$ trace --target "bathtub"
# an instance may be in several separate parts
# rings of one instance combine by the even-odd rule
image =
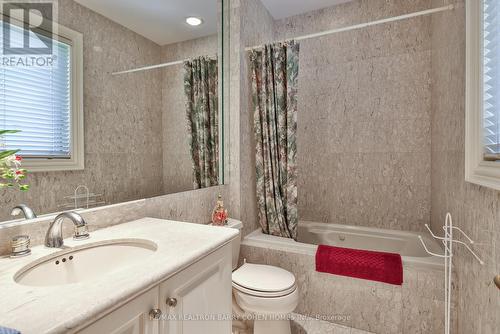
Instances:
[[[423,233],[345,225],[320,223],[308,221],[300,221],[298,228],[298,241],[263,234],[259,229],[245,237],[242,244],[250,246],[265,247],[278,250],[314,255],[319,244],[348,248],[395,253],[401,254],[404,266],[422,266],[434,269],[443,268],[444,264],[443,260],[429,255],[423,247],[417,235],[422,236],[429,250],[436,253],[443,253],[442,248],[436,240]]]
[[[428,256],[418,238],[419,233],[304,221],[300,221],[298,229],[298,241],[263,234],[259,229],[246,236],[242,241],[240,259],[252,263],[267,264],[283,268],[293,273],[297,279],[300,297],[296,313],[354,328],[374,333],[395,334],[416,332],[415,325],[425,329],[425,333],[436,334],[444,332],[443,324],[444,312],[444,259]],[[402,256],[404,280],[402,287],[378,282],[316,272],[315,267],[315,255],[318,244],[323,244],[350,248],[398,253]],[[436,241],[426,233],[420,233],[431,252],[442,253],[442,249]]]

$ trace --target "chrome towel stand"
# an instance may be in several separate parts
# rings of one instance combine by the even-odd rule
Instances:
[[[451,292],[452,270],[453,248],[453,242],[464,246],[482,266],[484,263],[475,252],[471,249],[467,243],[453,239],[453,230],[458,231],[462,236],[466,238],[469,244],[474,244],[474,242],[463,230],[458,227],[453,226],[452,217],[450,213],[447,213],[445,223],[443,227],[444,233],[444,237],[437,236],[433,233],[428,224],[425,224],[425,226],[433,238],[440,240],[444,246],[444,254],[439,254],[429,251],[423,239],[420,235],[418,237],[424,248],[427,253],[433,256],[444,258],[445,270],[445,334],[450,334],[451,314]]]

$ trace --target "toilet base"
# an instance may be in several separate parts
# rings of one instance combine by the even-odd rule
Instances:
[[[254,320],[254,329],[253,333],[256,334],[291,334],[290,320]]]

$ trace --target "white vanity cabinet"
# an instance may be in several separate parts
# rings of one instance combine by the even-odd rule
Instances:
[[[165,320],[160,322],[160,334],[214,334],[231,333],[232,295],[232,266],[231,245],[227,250],[217,256],[205,258],[164,282],[160,286],[160,292],[161,310]]]
[[[96,322],[78,332],[80,334],[155,334],[159,334],[159,328],[158,321],[151,320],[149,315],[150,311],[158,308],[159,302],[159,288],[155,287],[124,305],[108,314]]]
[[[232,266],[231,245],[228,244],[172,276],[155,287],[108,314],[96,322],[77,333],[84,334],[95,334],[99,333],[116,334],[231,334],[232,295],[231,276]],[[151,319],[155,313],[159,319]]]

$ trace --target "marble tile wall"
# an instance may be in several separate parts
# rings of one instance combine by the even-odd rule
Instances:
[[[112,72],[160,62],[160,47],[152,42],[71,0],[59,1],[59,23],[82,33],[84,37],[84,107],[85,129],[85,170],[81,171],[38,173],[30,174],[28,181],[32,187],[28,193],[0,190],[0,221],[10,219],[10,208],[20,203],[26,203],[39,213],[58,212],[58,204],[63,204],[63,197],[73,194],[74,189],[80,184],[86,184],[92,192],[105,194],[102,198],[108,204],[121,202],[158,195],[162,193],[162,184],[161,111],[161,73],[155,71],[145,72],[113,77]]]
[[[299,291],[299,304],[295,312],[299,314],[349,327],[374,333],[393,334],[439,334],[444,332],[444,291],[443,287],[444,271],[432,269],[404,266],[404,282],[401,287],[387,284],[315,272],[315,256],[296,252],[283,251],[268,247],[258,247],[243,245],[241,251],[241,259],[245,258],[248,262],[272,265],[286,269],[295,275]],[[452,333],[455,333],[456,327],[452,327]]]
[[[189,135],[187,129],[187,119],[185,110],[186,100],[184,90],[184,69],[183,65],[168,66],[162,70],[162,92],[161,99],[162,119],[163,131],[162,135],[163,155],[163,192],[167,194],[190,190],[193,189],[192,163],[189,146]],[[164,46],[161,49],[161,62],[168,62],[191,58],[199,56],[207,56],[216,57],[218,48],[218,34],[215,35]]]
[[[421,17],[392,23],[301,41],[299,80],[298,151],[299,181],[299,219],[331,223],[420,231],[430,219],[430,111],[431,103],[430,70],[431,56],[430,17]],[[275,38],[280,40],[429,8],[431,2],[426,0],[413,1],[359,0],[281,20],[275,22]]]
[[[241,77],[245,83],[241,87],[242,91],[240,124],[240,146],[241,168],[240,172],[241,192],[241,219],[245,221],[244,234],[259,228],[258,219],[255,172],[255,149],[253,117],[253,109],[251,109],[251,89],[249,77],[250,76],[247,58],[247,52],[243,52],[243,58]],[[273,32],[274,26],[273,18],[259,0],[242,1],[242,47],[252,46],[273,41],[274,37]]]
[[[234,110],[240,110],[240,88],[242,83],[240,70],[241,66],[241,5],[240,0],[233,0],[229,2],[225,1],[227,17],[230,19],[225,21],[227,26],[226,32],[229,32],[226,54],[230,59],[226,75],[229,85],[224,85],[229,99],[225,101],[230,111],[225,113],[226,124],[231,124],[231,126],[225,128],[225,146],[226,156],[230,157],[225,163],[225,173],[229,178],[229,187],[231,195],[229,199],[230,205],[233,209],[232,213],[236,218],[241,216],[241,208],[240,173],[241,169],[240,160],[240,113]]]
[[[488,334],[497,333],[500,326],[500,293],[493,283],[493,277],[500,273],[500,192],[465,182],[464,160],[465,108],[465,14],[464,1],[433,0],[433,6],[439,6],[450,3],[456,3],[458,8],[444,13],[433,15],[432,22],[432,172],[431,222],[434,231],[439,234],[447,211],[452,214],[455,225],[460,227],[476,241],[474,248],[486,263],[483,267],[466,251],[460,247],[455,248],[454,264],[457,275],[458,303],[458,314],[455,322],[458,327],[458,334]]]
[[[237,208],[239,216],[244,223],[243,236],[259,227],[257,219],[255,169],[255,145],[253,137],[253,112],[250,107],[250,83],[248,73],[247,53],[243,48],[273,41],[274,37],[274,25],[273,18],[259,0],[236,0],[231,2],[231,55],[230,93],[231,115],[231,168],[232,172],[230,185],[232,196],[236,202],[233,206]]]

